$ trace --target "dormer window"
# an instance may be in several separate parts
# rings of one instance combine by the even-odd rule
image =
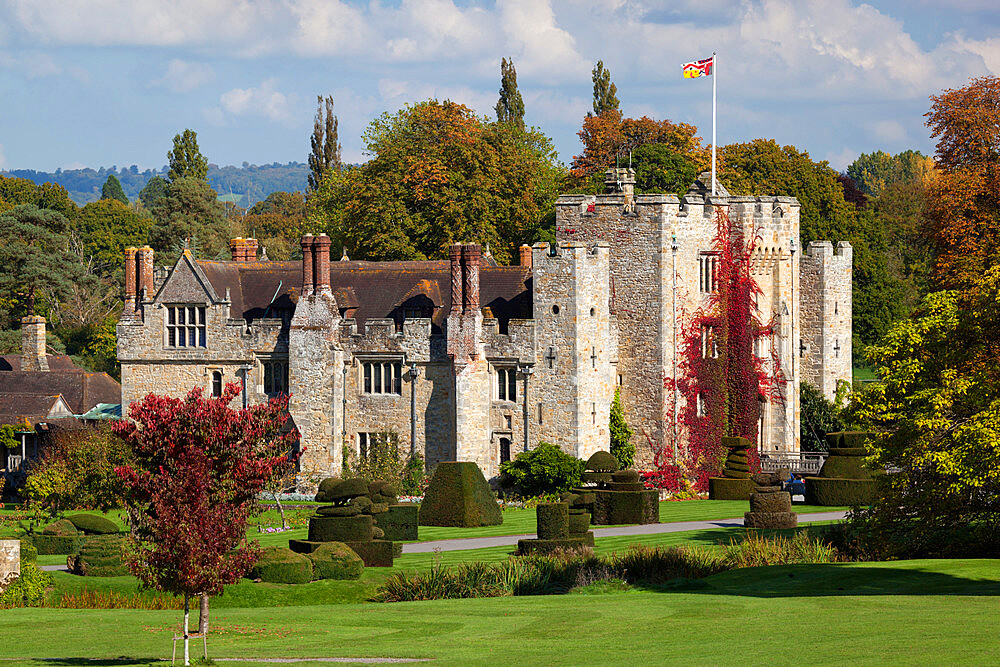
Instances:
[[[175,305],[177,306],[166,306],[166,346],[170,348],[203,348],[207,346],[206,325],[206,308],[201,306]]]

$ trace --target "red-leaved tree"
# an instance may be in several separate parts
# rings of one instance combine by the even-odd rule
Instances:
[[[193,389],[183,400],[150,394],[129,408],[128,419],[115,424],[115,433],[130,445],[135,462],[115,469],[126,487],[125,499],[131,531],[129,567],[144,585],[184,597],[184,662],[189,665],[189,604],[191,597],[202,597],[202,630],[207,630],[207,596],[220,594],[224,586],[238,581],[253,564],[258,553],[257,543],[246,541],[247,520],[259,509],[258,496],[277,469],[288,461],[297,432],[283,428],[287,420],[287,395],[237,411],[228,405],[239,394],[239,385],[230,383],[220,398],[205,398],[200,388]]]

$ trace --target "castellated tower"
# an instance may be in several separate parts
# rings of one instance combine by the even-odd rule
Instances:
[[[554,444],[576,457],[586,459],[596,451],[608,449],[610,405],[613,399],[617,360],[617,325],[609,309],[610,297],[609,272],[610,248],[606,242],[599,242],[591,247],[578,242],[562,242],[551,248],[547,243],[535,244],[532,254],[533,292],[533,318],[536,324],[536,359],[533,381],[532,431],[535,440]]]
[[[839,382],[852,383],[852,282],[853,250],[849,243],[840,241],[835,249],[829,241],[813,241],[802,258],[800,268],[803,312],[800,354],[802,358],[802,380],[818,388],[828,399],[834,400]]]
[[[619,327],[616,373],[626,417],[633,429],[638,465],[651,465],[655,448],[673,441],[674,397],[669,382],[676,375],[684,321],[709,299],[715,287],[716,253],[712,243],[716,234],[716,211],[722,211],[759,239],[751,268],[763,293],[757,305],[761,321],[775,323],[773,348],[758,350],[762,359],[776,359],[783,382],[783,400],[761,404],[761,451],[798,451],[798,364],[793,354],[799,326],[798,254],[799,204],[793,197],[731,197],[723,187],[715,197],[707,189],[708,175],[702,174],[682,200],[675,196],[634,194],[635,175],[632,169],[610,169],[605,176],[605,195],[563,195],[557,202],[556,228],[558,240],[609,245],[610,307]]]

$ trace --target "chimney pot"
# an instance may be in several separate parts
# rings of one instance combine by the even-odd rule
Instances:
[[[463,286],[462,257],[462,246],[458,244],[454,244],[449,247],[449,253],[451,280],[451,314],[458,314],[462,311],[463,301]]]
[[[302,266],[303,274],[302,295],[312,294],[314,290],[313,257],[313,243],[314,237],[310,234],[305,234],[301,240],[301,247],[303,255]]]
[[[520,260],[520,264],[522,267],[531,268],[532,264],[532,247],[526,244],[522,244],[519,249]]]
[[[315,274],[316,290],[330,292],[330,252],[331,240],[325,233],[321,233],[314,241],[314,256]]]
[[[28,371],[45,372],[49,370],[46,351],[45,318],[38,316],[28,316],[21,319],[22,339],[21,371]]]

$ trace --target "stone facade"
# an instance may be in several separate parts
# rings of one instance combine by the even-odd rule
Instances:
[[[664,385],[675,369],[674,340],[684,313],[691,313],[708,297],[699,281],[712,248],[716,210],[722,210],[761,238],[752,269],[763,291],[758,307],[776,323],[775,351],[787,380],[787,402],[767,408],[762,450],[798,450],[798,385],[800,376],[828,390],[850,374],[850,247],[813,244],[802,258],[796,253],[799,231],[798,204],[793,198],[708,196],[696,186],[686,197],[633,194],[634,174],[629,170],[610,170],[607,195],[565,195],[557,201],[557,243],[520,248],[521,267],[499,267],[477,244],[452,245],[448,260],[420,262],[331,262],[329,238],[304,236],[302,262],[257,262],[254,239],[233,239],[231,263],[195,260],[186,251],[169,271],[154,270],[151,249],[126,249],[126,306],[118,330],[124,406],[149,392],[181,396],[197,385],[209,393],[231,380],[241,387],[239,400],[251,405],[284,390],[291,394],[289,409],[303,446],[300,483],[304,489],[341,470],[345,457],[362,456],[375,437],[392,434],[402,453],[419,452],[429,465],[452,460],[476,461],[488,477],[496,476],[501,461],[545,440],[582,459],[609,445],[609,410],[616,386],[620,386],[626,417],[633,428],[640,464],[649,464],[653,447],[667,439],[674,396]]]
[[[0,540],[0,592],[6,589],[7,584],[17,578],[20,574],[20,540]]]

